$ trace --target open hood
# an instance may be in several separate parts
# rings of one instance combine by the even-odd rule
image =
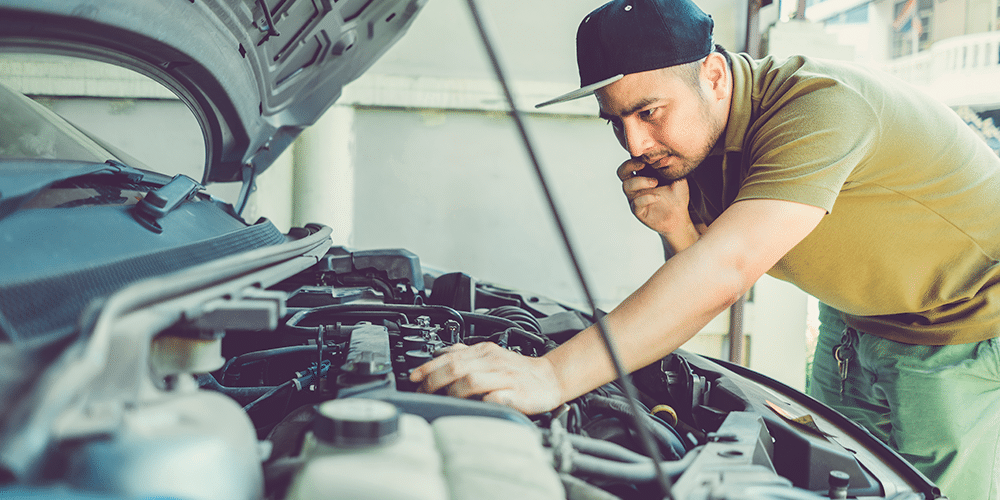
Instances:
[[[404,33],[426,0],[102,0],[0,0],[0,47],[82,56],[112,63],[138,71],[166,85],[191,107],[205,135],[206,155],[205,182],[243,181],[267,168],[304,128],[314,123],[341,95],[342,87],[359,76]]]

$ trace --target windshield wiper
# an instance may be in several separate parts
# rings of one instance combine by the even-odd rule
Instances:
[[[0,219],[15,212],[22,204],[43,190],[63,181],[96,174],[105,175],[124,175],[132,182],[140,182],[145,174],[141,171],[114,160],[109,160],[102,164],[76,161],[56,162],[47,161],[43,162],[33,159],[15,159],[6,161],[4,170],[0,174]]]

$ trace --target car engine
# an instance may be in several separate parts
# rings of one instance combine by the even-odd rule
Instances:
[[[425,272],[416,255],[404,250],[353,251],[336,247],[318,253],[296,272],[281,271],[272,282],[221,263],[230,277],[225,286],[169,295],[171,285],[188,280],[215,283],[201,270],[144,283],[122,294],[135,308],[110,300],[92,320],[90,342],[61,354],[27,403],[18,406],[23,425],[2,435],[0,454],[7,479],[0,495],[12,498],[84,498],[303,499],[697,499],[936,498],[939,492],[907,463],[856,425],[802,394],[738,366],[679,351],[631,375],[641,411],[636,415],[619,382],[611,383],[544,414],[529,416],[496,404],[417,392],[408,374],[449,344],[491,342],[530,357],[544,354],[594,322],[592,315],[545,298],[480,282],[463,273]],[[644,444],[637,426],[645,426],[652,442]],[[659,456],[658,468],[646,452],[651,444]],[[247,261],[268,270],[263,258]],[[142,298],[145,289],[163,300]]]
[[[642,393],[642,414],[634,415],[619,384],[609,384],[551,412],[529,418],[503,406],[415,392],[408,373],[446,345],[491,342],[528,356],[540,356],[594,321],[590,316],[546,299],[481,283],[462,273],[423,275],[417,256],[403,250],[352,252],[336,247],[314,268],[272,288],[288,292],[286,319],[274,332],[230,336],[237,341],[223,343],[224,367],[198,377],[200,387],[227,395],[241,404],[253,422],[259,438],[272,446],[264,468],[268,496],[276,498],[430,499],[459,498],[657,498],[661,487],[651,460],[644,454],[635,425],[650,429],[675,498],[799,498],[883,497],[884,487],[858,463],[853,453],[831,441],[813,424],[812,428],[780,416],[783,409],[768,399],[775,411],[765,415],[740,388],[726,380],[723,369],[703,360],[701,367],[678,353],[632,376]],[[778,445],[800,448],[798,452],[775,450]],[[902,489],[896,498],[912,497]]]

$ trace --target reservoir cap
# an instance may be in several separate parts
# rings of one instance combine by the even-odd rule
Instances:
[[[383,401],[361,398],[348,398],[323,402],[317,406],[317,417],[313,426],[313,431],[317,438],[329,445],[349,447],[362,447],[382,445],[393,441],[398,437],[400,412],[395,405]]]

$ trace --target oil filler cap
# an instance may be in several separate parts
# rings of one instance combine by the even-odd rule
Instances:
[[[317,417],[313,426],[313,431],[317,438],[329,445],[347,447],[366,447],[382,445],[392,442],[398,437],[400,412],[395,405],[383,401],[359,398],[348,398],[323,402],[317,406]]]

